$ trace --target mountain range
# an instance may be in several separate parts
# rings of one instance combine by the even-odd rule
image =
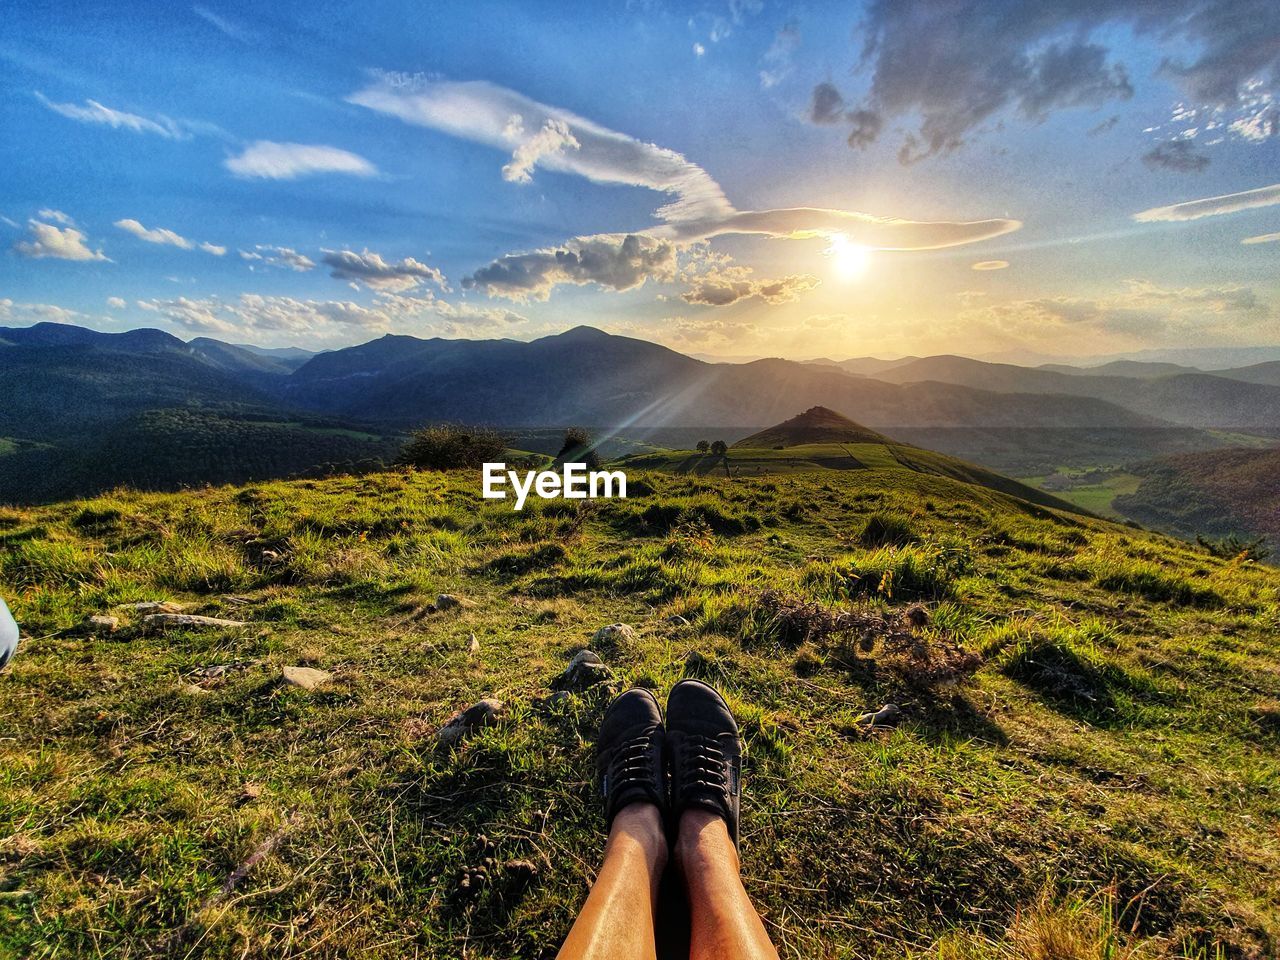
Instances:
[[[127,425],[131,436],[153,429],[155,410],[200,411],[197,420],[163,419],[170,437],[176,424],[190,421],[218,434],[232,419],[249,417],[309,436],[348,437],[353,450],[335,461],[366,459],[418,424],[442,420],[531,429],[584,424],[600,432],[662,443],[663,436],[707,426],[730,442],[809,407],[824,406],[906,442],[927,446],[995,468],[1031,476],[1043,461],[1114,462],[1223,446],[1226,432],[1280,437],[1280,365],[1267,363],[1210,373],[1166,364],[1122,362],[1100,369],[1027,368],[950,356],[806,363],[773,358],[743,363],[709,363],[646,341],[580,327],[532,341],[424,339],[391,334],[361,345],[314,354],[301,349],[265,350],[202,337],[188,342],[156,329],[106,334],[67,324],[43,323],[24,328],[0,328],[0,500],[21,499],[36,450],[43,471],[64,451],[83,458],[113,430]],[[306,443],[293,437],[289,466],[307,469]],[[335,462],[333,439],[325,442],[325,462]]]

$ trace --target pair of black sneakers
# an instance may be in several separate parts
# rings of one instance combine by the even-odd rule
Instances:
[[[737,724],[724,700],[714,689],[698,680],[688,679],[677,682],[668,695],[665,727],[658,699],[649,689],[636,688],[623,693],[611,703],[602,721],[597,742],[597,770],[608,826],[617,812],[633,802],[648,802],[657,805],[673,836],[682,812],[691,808],[705,809],[723,818],[737,846],[742,749]]]

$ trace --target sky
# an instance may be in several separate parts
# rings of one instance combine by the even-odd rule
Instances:
[[[145,326],[237,343],[330,349],[386,335],[530,339],[585,324],[703,356],[811,358],[955,353],[1026,360],[1175,348],[1280,347],[1280,5],[1268,0],[1104,0],[1047,4],[1016,0],[886,0],[862,4],[727,0],[580,4],[367,2],[27,3],[9,7],[0,30],[0,326],[61,320],[112,332]]]

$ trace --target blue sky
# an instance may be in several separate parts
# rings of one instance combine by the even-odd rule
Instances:
[[[932,353],[1082,355],[1164,347],[1280,345],[1280,117],[1280,14],[1273,3],[1170,0],[1143,14],[1109,0],[1084,5],[912,0],[857,5],[739,0],[701,4],[166,3],[24,4],[10,11],[0,34],[0,160],[8,180],[0,198],[0,325],[59,319],[110,330],[142,326],[266,345],[341,346],[389,333],[529,338],[584,323],[720,357]]]

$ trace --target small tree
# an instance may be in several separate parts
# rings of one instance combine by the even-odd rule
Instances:
[[[696,445],[696,448],[700,453],[705,454],[710,450],[710,443],[706,440],[699,440]]]
[[[722,440],[715,440],[710,447],[710,451],[713,455],[722,456],[726,456],[728,448],[726,443]]]
[[[584,463],[589,470],[597,470],[601,464],[601,460],[594,447],[593,441],[589,433],[585,428],[577,427],[571,427],[566,430],[565,439],[561,449],[555,459],[556,464],[573,463]]]
[[[440,470],[470,468],[478,468],[487,462],[500,461],[507,445],[503,437],[490,428],[458,425],[438,424],[425,427],[413,433],[401,453],[397,462],[420,469]]]

